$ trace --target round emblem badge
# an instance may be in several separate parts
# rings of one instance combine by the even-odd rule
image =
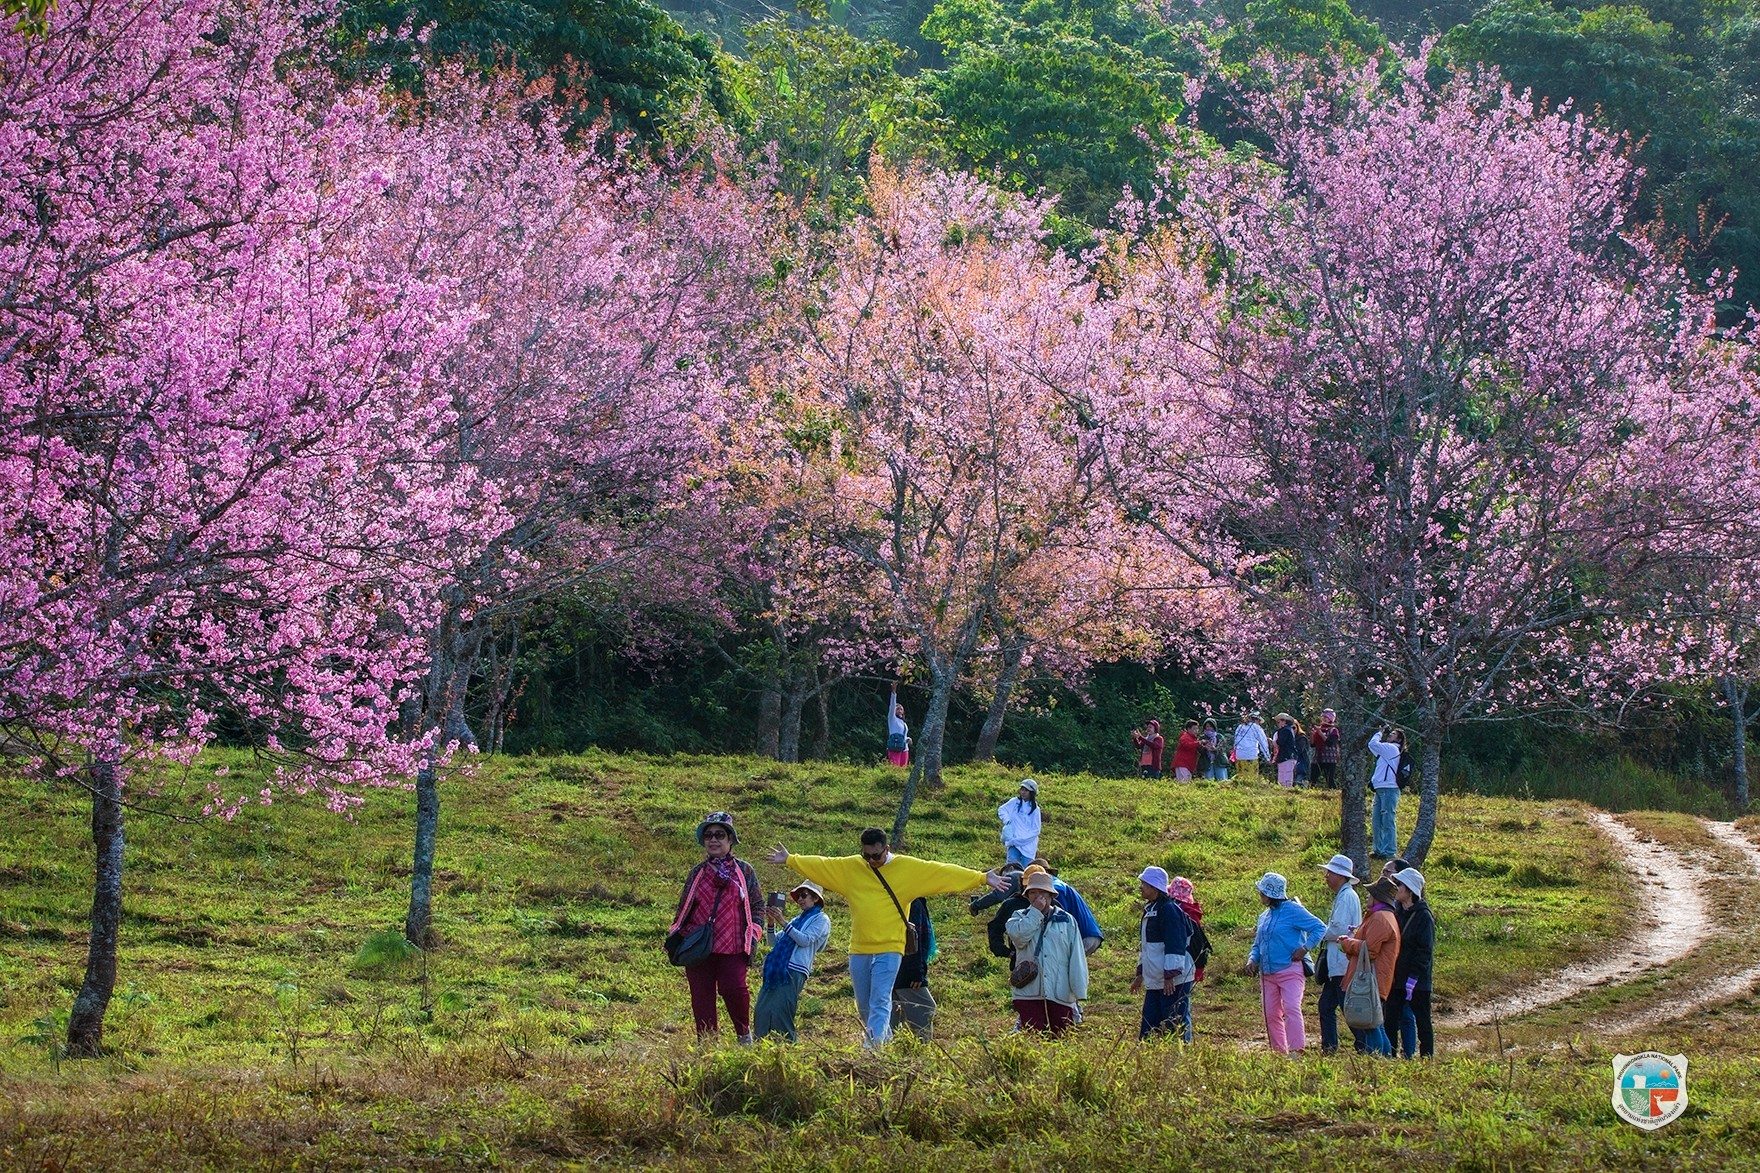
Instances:
[[[1685,1056],[1670,1056],[1651,1051],[1634,1055],[1615,1055],[1613,1059],[1614,1083],[1611,1100],[1616,1113],[1629,1124],[1648,1130],[1657,1129],[1673,1121],[1683,1113],[1688,1103],[1686,1077],[1687,1060]]]

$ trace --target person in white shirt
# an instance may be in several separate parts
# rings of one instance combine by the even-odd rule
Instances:
[[[1404,735],[1398,728],[1391,728],[1372,734],[1367,747],[1376,759],[1371,781],[1373,796],[1372,827],[1373,831],[1372,855],[1385,859],[1397,855],[1397,826],[1396,819],[1399,794],[1399,762],[1404,750]]]
[[[898,701],[896,683],[892,686],[887,708],[887,720],[888,734],[886,749],[889,765],[906,769],[910,766],[910,739],[903,705]]]
[[[1268,739],[1259,721],[1259,714],[1255,712],[1245,712],[1234,733],[1234,750],[1237,779],[1256,782],[1259,777],[1259,762],[1271,760],[1271,751]]]
[[[1037,801],[1038,785],[1033,778],[1022,780],[1016,797],[1004,802],[998,810],[1001,827],[1001,840],[1006,850],[1007,862],[1026,868],[1037,856],[1043,818]]]
[[[1343,978],[1350,962],[1337,943],[1340,937],[1352,935],[1362,921],[1362,910],[1353,863],[1348,856],[1336,854],[1322,868],[1324,879],[1333,896],[1329,917],[1321,941],[1320,968],[1316,976],[1321,982],[1318,1009],[1321,1031],[1322,1054],[1333,1054],[1339,1045],[1337,1014],[1343,1003]],[[1353,1030],[1356,1051],[1364,1051],[1363,1035]]]

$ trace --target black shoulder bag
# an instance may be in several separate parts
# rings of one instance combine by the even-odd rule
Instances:
[[[718,890],[708,918],[703,924],[687,933],[676,931],[669,933],[665,940],[664,945],[669,962],[677,967],[688,967],[706,960],[711,956],[713,950],[715,917],[722,897],[727,889],[724,885]]]
[[[880,869],[875,868],[874,873],[887,892],[898,911],[905,928],[904,955],[914,955],[919,952],[920,942],[916,927],[910,920]]]

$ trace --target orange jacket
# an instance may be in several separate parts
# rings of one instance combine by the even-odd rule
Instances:
[[[1348,988],[1358,968],[1362,948],[1366,944],[1375,969],[1379,995],[1384,1001],[1391,992],[1400,944],[1400,931],[1393,913],[1385,908],[1379,908],[1369,914],[1354,936],[1339,938],[1338,945],[1352,959],[1343,980],[1343,987]]]

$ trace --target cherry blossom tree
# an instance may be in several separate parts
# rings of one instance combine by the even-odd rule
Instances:
[[[277,764],[271,788],[246,796],[213,777],[205,814],[231,815],[246,800],[270,801],[276,785],[320,793],[337,810],[360,800],[351,790],[404,776],[424,747],[388,737],[388,726],[433,609],[432,552],[467,512],[470,482],[438,471],[430,439],[451,429],[449,404],[430,390],[439,357],[461,332],[443,281],[423,281],[372,248],[391,212],[379,159],[395,148],[399,131],[374,99],[342,94],[294,60],[306,42],[296,12],[210,0],[63,0],[43,34],[0,38],[0,650],[0,726],[31,773],[90,794],[96,869],[87,969],[68,1027],[71,1053],[97,1055],[115,975],[122,892],[125,812],[151,799],[155,763],[189,763],[224,720]]]
[[[995,621],[1024,630],[1065,605],[1065,567],[1098,567],[1090,580],[1119,600],[1135,583],[1110,571],[1125,564],[1131,528],[1094,475],[1100,454],[1091,423],[1071,408],[1069,389],[1119,377],[1109,353],[1111,316],[1082,266],[1043,247],[1041,205],[1005,198],[970,178],[876,170],[869,186],[873,212],[843,232],[826,280],[823,304],[811,307],[812,336],[799,362],[779,376],[797,411],[829,413],[835,424],[827,455],[814,466],[823,490],[815,523],[828,541],[878,573],[908,651],[928,678],[930,700],[915,737],[916,756],[894,828],[901,839],[919,783],[939,785],[949,702]]]
[[[742,356],[762,342],[760,282],[771,261],[760,184],[749,190],[729,180],[727,166],[635,169],[614,142],[595,152],[571,149],[557,123],[525,107],[522,93],[482,92],[455,75],[429,84],[420,124],[409,132],[423,147],[409,155],[394,189],[406,207],[401,229],[381,246],[417,273],[455,276],[452,293],[474,326],[444,357],[440,378],[455,422],[441,437],[445,464],[480,487],[496,523],[459,534],[442,565],[441,614],[425,634],[429,650],[427,677],[405,715],[404,733],[420,744],[475,747],[476,737],[465,718],[466,693],[487,643],[541,600],[618,586],[629,603],[707,598],[719,577],[708,550],[727,551],[717,524],[725,458],[750,415],[741,377]],[[439,758],[429,757],[418,771],[412,893],[404,931],[412,943],[428,942],[440,795]]]
[[[1664,605],[1666,568],[1704,558],[1703,536],[1740,522],[1739,503],[1703,475],[1746,432],[1753,405],[1749,338],[1717,329],[1710,290],[1690,285],[1657,245],[1628,226],[1633,175],[1621,142],[1566,111],[1545,111],[1488,76],[1462,76],[1432,88],[1421,58],[1386,76],[1374,64],[1314,88],[1289,87],[1245,107],[1265,154],[1193,152],[1182,161],[1179,194],[1149,228],[1124,299],[1152,325],[1142,411],[1163,426],[1147,443],[1119,436],[1115,477],[1130,509],[1179,504],[1165,536],[1224,575],[1242,592],[1242,635],[1285,673],[1314,674],[1357,725],[1408,719],[1416,731],[1421,810],[1405,856],[1421,862],[1435,840],[1441,751],[1460,722],[1534,710],[1609,675],[1577,652],[1623,646],[1616,629]],[[1345,846],[1362,862],[1362,778],[1352,778],[1344,798]],[[1204,485],[1209,517],[1192,518],[1193,485]]]

